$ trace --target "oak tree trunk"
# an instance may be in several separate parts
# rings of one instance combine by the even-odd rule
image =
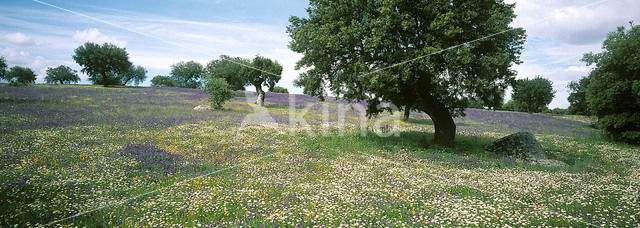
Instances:
[[[411,109],[405,106],[404,110],[403,121],[404,122],[408,122],[410,115],[410,113]]]
[[[261,87],[256,86],[256,89],[258,96],[256,103],[259,105],[257,106],[264,106],[265,93],[264,90],[263,91]]]
[[[452,116],[446,108],[442,103],[433,98],[428,98],[423,111],[429,115],[433,122],[435,127],[434,142],[436,144],[442,146],[450,147],[454,145],[454,142],[456,130],[456,126],[453,120]]]

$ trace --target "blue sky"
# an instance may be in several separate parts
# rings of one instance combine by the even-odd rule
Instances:
[[[148,68],[148,80],[157,75],[167,75],[171,64],[181,61],[194,60],[204,64],[222,54],[251,58],[258,54],[278,60],[284,67],[283,78],[278,85],[288,88],[295,93],[301,92],[301,88],[293,88],[292,82],[300,72],[293,69],[296,61],[302,56],[287,49],[289,39],[285,31],[290,15],[305,16],[308,1],[294,0],[282,0],[262,1],[225,0],[115,1],[77,1],[41,0],[46,3],[96,18],[102,21],[97,21],[30,0],[14,1],[0,0],[0,55],[5,56],[10,66],[17,65],[28,66],[38,73],[38,82],[43,82],[46,68],[63,64],[81,70],[71,57],[74,49],[85,42],[109,42],[126,48],[133,63]],[[524,63],[514,68],[519,72],[518,79],[538,75],[553,80],[556,97],[549,107],[568,107],[566,84],[588,74],[589,68],[579,61],[583,53],[592,51],[598,52],[607,33],[633,20],[640,24],[640,0],[602,0],[598,1],[576,0],[557,1],[553,0],[521,1],[506,0],[517,3],[516,12],[518,16],[513,25],[526,29],[528,37],[522,57]],[[87,83],[86,76],[82,75],[83,83]]]

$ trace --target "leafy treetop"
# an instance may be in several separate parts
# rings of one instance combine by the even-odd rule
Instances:
[[[171,66],[171,77],[178,82],[179,87],[188,88],[198,88],[200,85],[200,80],[204,74],[204,70],[201,64],[194,61],[189,61],[187,62],[180,62],[175,64]]]
[[[78,75],[77,76],[77,71],[72,69],[68,66],[60,65],[60,66],[53,68],[47,68],[46,73],[45,82],[50,84],[54,83],[65,84],[69,84],[73,82],[76,83],[80,81],[80,79]]]
[[[81,71],[89,76],[89,80],[95,84],[104,85],[120,85],[122,76],[128,72],[132,64],[129,60],[128,55],[125,48],[121,48],[109,43],[104,43],[102,46],[91,42],[88,42],[75,49],[73,58],[79,65],[83,67]]]

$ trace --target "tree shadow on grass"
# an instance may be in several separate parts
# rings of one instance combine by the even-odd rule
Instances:
[[[418,124],[425,125],[434,125],[432,120],[430,119],[416,119],[410,118],[409,120],[408,118],[408,123]]]
[[[360,136],[360,140],[372,147],[380,148],[394,153],[398,152],[401,148],[408,149],[414,158],[436,160],[466,166],[483,166],[487,163],[491,163],[491,166],[511,166],[516,165],[514,160],[486,151],[483,147],[496,139],[488,137],[470,136],[457,134],[455,140],[454,147],[445,147],[439,146],[434,143],[434,133],[430,132],[412,131],[400,132],[398,136],[381,137],[374,132],[368,132],[366,136]]]

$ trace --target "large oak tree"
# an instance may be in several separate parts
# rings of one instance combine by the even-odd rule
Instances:
[[[516,73],[510,66],[520,63],[519,57],[525,37],[524,30],[512,29],[509,25],[515,17],[513,10],[516,5],[505,3],[501,0],[460,1],[456,0],[375,0],[368,1],[352,0],[311,0],[307,18],[291,17],[287,31],[292,39],[289,48],[305,56],[297,63],[297,68],[305,69],[307,76],[317,81],[328,82],[329,89],[335,94],[349,100],[365,100],[369,103],[368,114],[375,115],[381,111],[377,106],[383,102],[389,102],[401,107],[409,107],[426,112],[432,119],[435,126],[435,140],[437,144],[448,146],[453,144],[456,128],[453,117],[462,114],[467,101],[472,98],[487,100],[504,90],[513,80]]]
[[[88,79],[95,84],[107,86],[108,85],[122,85],[122,76],[128,72],[133,64],[129,61],[128,54],[125,48],[121,48],[109,43],[105,43],[102,45],[88,42],[75,49],[73,58],[79,65],[83,67],[81,71],[89,76]]]
[[[631,24],[629,28],[620,27],[615,31],[608,34],[607,38],[603,43],[603,52],[585,54],[582,60],[588,65],[594,66],[588,77],[588,83],[586,91],[586,101],[590,112],[598,117],[598,125],[605,130],[614,139],[640,145],[640,51],[640,26]]]

